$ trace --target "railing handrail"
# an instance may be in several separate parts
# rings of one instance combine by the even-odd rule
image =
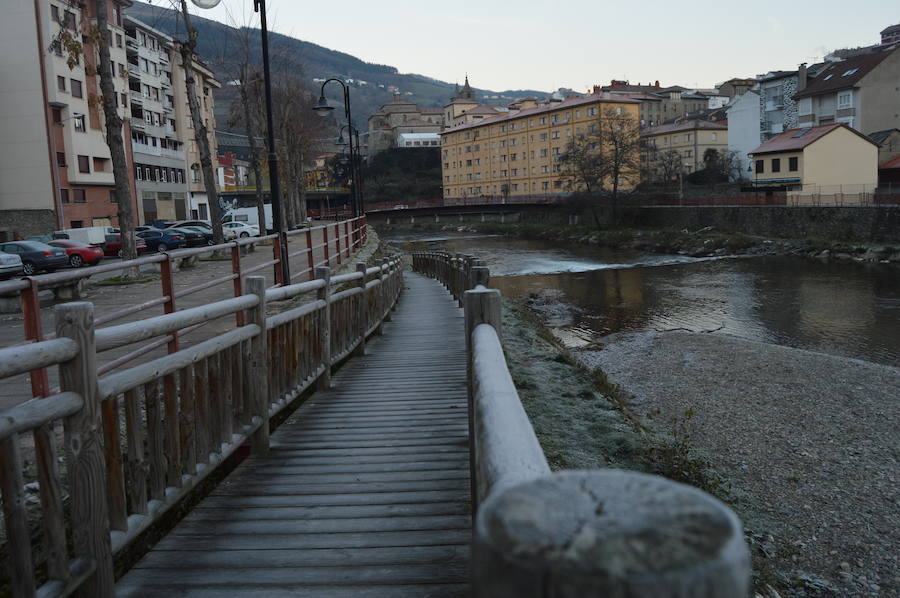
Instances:
[[[0,350],[0,379],[36,368],[59,364],[61,392],[43,399],[32,399],[0,414],[0,473],[14,596],[36,596],[27,514],[22,507],[23,481],[18,435],[34,432],[44,519],[44,540],[49,549],[48,581],[40,590],[82,584],[87,595],[109,597],[113,594],[113,555],[120,553],[249,439],[256,453],[268,450],[269,420],[310,386],[331,387],[331,368],[354,351],[364,351],[366,336],[381,329],[402,290],[402,261],[395,256],[370,269],[360,262],[353,274],[331,277],[329,267],[318,267],[316,280],[267,290],[263,277],[247,277],[247,294],[178,312],[95,330],[92,304],[82,301],[56,306],[58,338]],[[96,372],[97,352],[163,335],[240,311],[246,322],[202,342],[103,377]],[[66,525],[50,424],[59,418],[65,421],[72,520]],[[299,306],[267,317],[266,300],[285,300],[313,290],[318,295]],[[75,540],[71,559],[66,543],[66,527],[72,527]],[[356,281],[352,288],[332,295],[330,287]],[[123,449],[120,412],[123,406],[127,455]]]
[[[465,307],[468,366],[470,459],[473,494],[473,595],[477,598],[538,598],[549,595],[626,595],[638,598],[743,598],[749,593],[750,560],[740,521],[728,507],[697,489],[656,476],[616,470],[551,472],[509,372],[501,342],[501,303],[499,291],[488,288],[489,270],[473,257],[439,251],[413,252],[413,268],[442,282]]]

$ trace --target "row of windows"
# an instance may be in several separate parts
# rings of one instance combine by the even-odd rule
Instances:
[[[487,188],[483,190],[482,186],[464,187],[459,189],[458,195],[461,197],[478,196],[485,192],[490,192],[497,193],[498,189],[497,185],[493,185],[493,189]],[[552,181],[532,182],[530,185],[530,191],[549,191],[551,187],[555,190],[561,190],[563,185],[561,180]],[[503,193],[508,191],[515,192],[522,191],[529,192],[529,183],[510,183],[501,185],[499,192]],[[449,187],[445,187],[445,196],[454,196],[454,189]]]
[[[72,188],[74,189],[60,188],[60,199],[63,204],[67,204],[71,203],[80,204],[86,203],[86,194],[84,189]],[[109,190],[109,200],[111,203],[115,203],[114,194],[114,190]],[[73,226],[74,229],[79,227]]]
[[[508,125],[491,126],[491,134],[503,133],[507,132],[507,128],[511,131],[526,128],[524,118],[520,123],[513,122]],[[571,119],[572,112],[570,111],[561,116],[560,114],[554,114],[550,119],[550,124],[567,124]],[[544,116],[537,119],[530,119],[527,126],[532,127],[536,126],[536,120],[539,125],[548,125],[548,117]],[[480,129],[473,131],[468,131],[463,134],[465,140],[479,137],[481,133]],[[442,143],[447,144],[457,140],[455,135],[444,135]],[[591,107],[586,110],[586,116],[597,116],[599,110],[595,107]],[[621,106],[616,106],[615,113],[621,115],[623,112]],[[575,118],[581,118],[581,110],[575,110]]]
[[[91,165],[92,159],[86,155],[77,155],[78,172],[88,174],[92,172]],[[109,159],[93,157],[93,172],[106,172]],[[65,153],[63,152],[56,152],[56,162],[58,167],[63,168],[68,166]]]
[[[139,181],[150,181],[168,183],[185,183],[185,173],[183,169],[169,167],[155,166],[140,164],[135,164],[135,178]]]
[[[545,148],[538,150],[532,150],[528,152],[504,154],[498,156],[499,162],[516,161],[520,158],[523,160],[529,159],[536,159],[537,155],[541,158],[546,158],[552,153],[553,156],[561,156],[561,147],[555,147],[553,148]],[[444,162],[445,169],[466,167],[477,166],[481,165],[481,158],[475,158],[473,159],[466,159],[464,163],[462,160],[449,162]]]
[[[502,178],[515,177],[520,176],[521,169],[521,176],[527,176],[529,172],[529,168],[513,168],[511,169],[504,169],[499,171],[499,176]],[[548,174],[552,172],[561,173],[561,165],[555,164],[553,165],[544,165],[540,166],[540,174]],[[482,172],[477,172],[473,173],[466,173],[466,181],[481,180],[482,176]],[[449,183],[452,182],[457,182],[457,175],[445,175],[444,180]],[[538,167],[532,166],[529,174],[534,175],[538,174]],[[493,177],[497,177],[498,171],[494,170],[492,173]],[[459,181],[462,181],[462,175],[458,175]]]
[[[781,164],[782,160],[779,158],[772,158],[770,161],[770,173],[777,173],[781,172]],[[788,160],[788,172],[797,172],[799,169],[799,164],[798,157],[790,157]],[[765,174],[765,160],[761,159],[755,160],[755,170],[756,174]]]

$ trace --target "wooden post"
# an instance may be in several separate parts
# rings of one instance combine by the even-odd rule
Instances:
[[[323,245],[325,262],[326,266],[330,267],[331,263],[329,251],[328,226],[327,224],[322,227],[323,239]]]
[[[656,476],[612,469],[605,470],[560,472],[502,489],[489,496],[477,514],[473,542],[473,595],[477,598],[542,598],[548,596],[627,596],[631,598],[746,598],[750,584],[750,556],[743,537],[741,522],[724,504],[697,489]]]
[[[316,278],[324,280],[324,286],[317,290],[317,299],[325,302],[320,319],[320,326],[319,337],[322,343],[321,352],[324,369],[318,381],[318,386],[320,390],[327,390],[332,388],[331,377],[331,343],[330,339],[331,329],[330,321],[331,301],[331,290],[330,286],[331,270],[327,267],[316,268]]]
[[[283,272],[281,264],[281,260],[283,259],[281,248],[280,236],[276,232],[276,237],[273,241],[273,257],[276,262],[273,266],[274,268],[274,277],[276,285],[289,284],[283,280]]]
[[[383,336],[383,322],[391,322],[391,311],[390,307],[391,295],[391,285],[392,281],[391,274],[390,261],[387,257],[379,261],[383,269],[379,273],[381,283],[379,297],[379,312],[380,322],[376,333]]]
[[[258,416],[261,420],[259,427],[252,437],[252,451],[257,454],[264,454],[268,452],[269,446],[269,400],[267,367],[268,359],[268,349],[266,319],[265,277],[251,276],[246,279],[248,292],[257,295],[259,302],[256,306],[248,310],[248,324],[257,324],[260,328],[260,332],[250,340],[250,362],[248,370],[252,399],[251,404],[253,408],[252,416]]]
[[[34,569],[31,556],[31,546],[27,512],[25,506],[24,483],[18,435],[13,435],[0,442],[0,489],[3,499],[3,509],[6,537],[9,548],[10,589],[13,596],[27,598],[35,596],[35,588]]]
[[[337,263],[339,266],[342,262],[341,235],[339,223],[335,223],[335,229],[336,257]]]
[[[20,299],[23,315],[25,336],[26,340],[37,342],[43,340],[42,327],[40,316],[40,306],[38,282],[32,277],[28,277],[29,288],[20,292]],[[30,378],[33,397],[46,397],[49,393],[49,381],[46,367],[30,372]]]
[[[471,289],[475,289],[480,285],[488,289],[490,280],[490,272],[488,267],[477,265],[472,267],[471,272]]]
[[[315,276],[314,254],[312,233],[310,228],[307,228],[305,233],[307,248],[308,276],[309,280],[313,280]]]
[[[366,271],[368,265],[364,262],[357,262],[356,269],[362,276],[358,283],[358,285],[361,290],[357,319],[357,334],[360,340],[354,352],[355,356],[362,356],[366,355],[366,334],[368,327],[368,294],[366,289],[367,279]]]
[[[160,263],[161,285],[163,295],[168,298],[163,304],[165,314],[175,313],[176,309],[172,262],[172,257],[167,253],[163,253],[166,259]],[[168,344],[168,353],[173,353],[178,351],[179,343],[178,331],[172,331],[170,334],[171,339]]]
[[[238,297],[243,294],[242,283],[242,270],[240,256],[240,247],[235,240],[231,247],[231,256],[232,272],[235,276],[233,283],[233,296]],[[236,326],[243,326],[243,311],[239,310],[235,312]]]
[[[95,575],[83,585],[79,592],[81,596],[111,598],[114,593],[114,574],[109,531],[105,473],[105,458],[101,442],[101,412],[97,381],[96,351],[94,338],[93,305],[86,302],[73,302],[55,306],[57,338],[72,338],[80,346],[77,355],[69,361],[59,365],[60,390],[75,392],[83,397],[84,404],[81,411],[65,419],[65,447],[70,499],[73,543],[77,550],[94,559],[96,564]]]

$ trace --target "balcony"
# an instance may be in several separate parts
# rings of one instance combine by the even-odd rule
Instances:
[[[158,147],[132,141],[132,146],[133,152],[148,155],[159,156],[163,156],[162,151],[166,151]]]
[[[142,93],[137,91],[130,90],[129,95],[132,103],[137,103],[142,105],[145,99]]]
[[[134,49],[138,49],[138,44],[137,40],[133,37],[127,35],[125,36],[126,44],[127,48]]]
[[[184,151],[161,148],[160,151],[162,157],[166,157],[179,160],[184,161],[185,157]]]
[[[139,66],[134,64],[128,63],[127,68],[129,74],[140,79],[141,73]]]

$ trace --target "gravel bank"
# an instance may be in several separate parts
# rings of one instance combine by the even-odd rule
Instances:
[[[575,353],[585,366],[598,367],[633,396],[630,407],[641,417],[660,409],[659,427],[692,409],[691,441],[730,482],[734,506],[751,530],[771,533],[775,538],[772,562],[776,570],[807,581],[796,584],[806,588],[795,596],[900,596],[900,495],[898,491],[900,444],[900,369],[791,348],[747,341],[724,335],[670,332],[610,335],[601,350]]]

